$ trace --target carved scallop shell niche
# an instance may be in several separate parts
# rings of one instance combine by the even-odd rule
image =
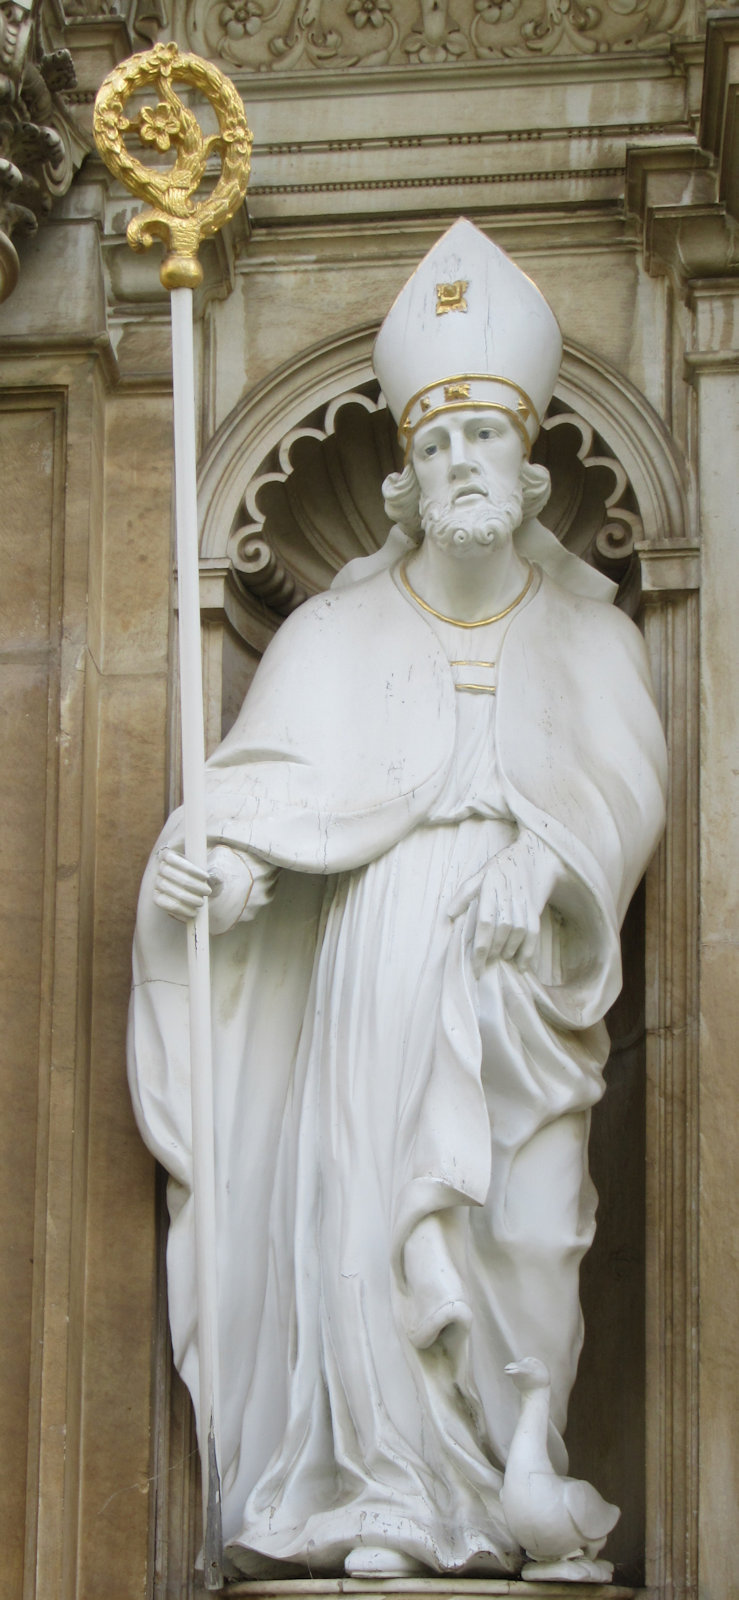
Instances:
[[[387,473],[403,465],[394,424],[374,379],[331,400],[288,431],[267,454],[244,487],[243,497],[228,539],[229,556],[245,590],[283,617],[310,595],[329,586],[338,569],[354,557],[376,551],[389,531],[380,488]],[[554,399],[533,452],[533,459],[547,466],[552,476],[552,497],[541,518],[568,548],[620,583],[619,601],[633,611],[638,596],[638,568],[634,558],[634,541],[642,532],[635,497],[624,471],[605,442],[584,419]]]

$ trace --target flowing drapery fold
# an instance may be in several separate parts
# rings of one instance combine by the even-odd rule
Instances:
[[[498,1503],[500,1473],[515,1417],[514,1394],[501,1369],[528,1350],[546,1359],[553,1376],[553,1451],[564,1462],[561,1434],[580,1341],[577,1268],[593,1232],[594,1199],[587,1174],[588,1112],[600,1095],[607,1042],[601,1019],[620,988],[619,924],[663,825],[664,754],[641,639],[632,624],[599,601],[566,593],[547,578],[510,627],[500,654],[497,699],[481,723],[494,762],[496,803],[459,822],[443,810],[458,752],[458,698],[439,639],[386,572],[308,603],[280,629],[233,729],[208,766],[209,836],[281,869],[274,898],[255,919],[213,940],[219,1315],[223,1395],[224,1533],[245,1571],[270,1558],[330,1571],[361,1537],[391,1543],[434,1569],[516,1570],[516,1555]],[[170,1174],[169,1287],[175,1360],[194,1396],[197,1383],[184,935],[151,900],[156,851],[143,883],[135,948],[129,1060],[134,1102],[144,1137]],[[494,961],[478,981],[470,963],[472,912],[453,918],[448,909],[460,887],[523,828],[554,851],[559,871],[532,969]],[[159,842],[179,843],[182,820],[175,813]]]

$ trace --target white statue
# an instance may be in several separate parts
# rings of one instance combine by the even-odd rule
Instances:
[[[551,1389],[547,1367],[538,1358],[528,1357],[505,1368],[521,1393],[521,1408],[518,1423],[508,1450],[501,1496],[507,1523],[528,1556],[520,1577],[540,1581],[609,1581],[613,1574],[613,1564],[598,1560],[599,1553],[620,1515],[619,1508],[605,1501],[589,1483],[557,1473],[549,1455],[549,1419]]]
[[[308,601],[278,630],[234,727],[208,765],[209,879],[182,858],[180,814],[170,818],[149,864],[140,899],[130,1033],[131,1086],[143,1136],[170,1173],[169,1293],[175,1360],[192,1393],[198,1389],[183,921],[211,894],[224,1535],[233,1567],[243,1572],[515,1574],[524,1558],[501,1505],[501,1483],[520,1403],[505,1366],[532,1356],[551,1378],[547,1460],[559,1475],[568,1471],[562,1433],[582,1339],[578,1266],[593,1237],[595,1198],[586,1167],[590,1107],[601,1098],[608,1043],[603,1017],[621,987],[619,924],[663,828],[664,747],[639,631],[611,605],[612,585],[570,554],[537,521],[549,476],[526,460],[556,380],[562,345],[556,320],[534,284],[471,224],[460,220],[432,249],[395,302],[378,336],[375,368],[407,449],[407,468],[384,486],[395,525],[384,551],[346,567],[331,591]]]

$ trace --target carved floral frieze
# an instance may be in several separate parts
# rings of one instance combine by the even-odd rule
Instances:
[[[609,51],[666,46],[670,39],[690,30],[688,0],[189,0],[186,26],[188,46],[236,69],[259,72],[332,68],[366,68],[411,65],[438,66],[524,57],[601,54]]]

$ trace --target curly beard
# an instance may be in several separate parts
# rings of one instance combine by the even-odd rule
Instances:
[[[520,525],[523,515],[523,495],[521,487],[517,486],[504,500],[497,501],[476,496],[468,503],[450,504],[448,500],[435,500],[430,497],[421,497],[420,512],[424,533],[441,549],[455,548],[461,550],[474,543],[491,548],[499,539],[508,540]]]

